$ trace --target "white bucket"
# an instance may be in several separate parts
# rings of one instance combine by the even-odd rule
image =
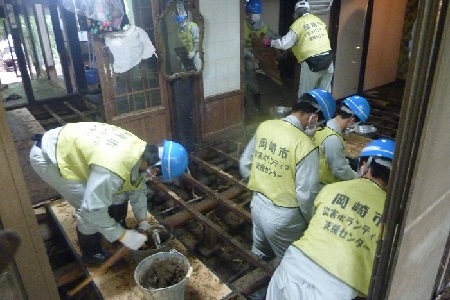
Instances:
[[[161,252],[151,255],[140,262],[135,271],[134,276],[135,281],[144,295],[145,299],[152,300],[165,300],[169,299],[174,300],[183,300],[184,298],[185,287],[188,279],[192,273],[192,268],[186,257],[175,250],[171,250],[170,252]],[[179,266],[185,274],[184,278],[176,284],[166,287],[161,288],[143,287],[148,284],[143,282],[151,266],[160,263],[173,263]]]

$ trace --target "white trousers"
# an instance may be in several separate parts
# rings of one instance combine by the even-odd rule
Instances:
[[[299,249],[294,246],[289,246],[283,259],[271,278],[267,292],[266,300],[290,300],[294,299],[299,300],[350,300],[356,297],[358,293],[350,287],[332,275],[316,264],[303,254]]]
[[[298,98],[305,93],[317,88],[318,89],[323,89],[331,93],[331,84],[333,76],[334,70],[334,65],[332,62],[328,68],[328,69],[322,71],[316,72],[312,72],[309,67],[307,63],[304,61],[300,63],[301,70],[299,82]]]
[[[81,217],[81,206],[85,192],[86,184],[84,183],[66,179],[61,176],[57,166],[50,161],[39,147],[33,146],[30,152],[30,162],[33,169],[40,177],[43,180],[59,192],[66,201],[75,208],[75,215],[77,222],[77,227],[80,232],[87,235],[99,232],[98,228],[94,226],[84,218]],[[109,240],[112,239],[113,234],[109,234],[106,232],[102,232]],[[126,201],[126,199],[118,199],[116,196],[114,203],[118,203]],[[103,215],[98,217],[104,217]]]

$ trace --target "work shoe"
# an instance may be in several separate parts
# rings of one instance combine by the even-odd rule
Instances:
[[[101,246],[101,237],[100,233],[98,233],[87,235],[83,234],[77,230],[78,241],[82,255],[81,257],[83,262],[91,266],[96,266],[100,265],[104,262],[109,258],[108,254],[104,252]]]
[[[104,253],[98,253],[91,256],[82,255],[82,262],[89,266],[99,266],[105,262],[110,256],[108,254]]]

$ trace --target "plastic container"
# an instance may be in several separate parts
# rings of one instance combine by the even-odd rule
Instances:
[[[169,299],[174,300],[183,300],[186,286],[188,278],[192,275],[192,268],[189,262],[185,256],[175,250],[171,250],[170,252],[162,252],[151,255],[140,262],[135,271],[134,276],[135,281],[139,288],[144,293],[144,299],[153,300],[165,300]],[[185,274],[184,278],[176,284],[167,287],[161,288],[143,287],[146,277],[154,264],[158,266],[161,265],[170,265],[170,264],[179,266]],[[162,270],[159,267],[158,270]]]
[[[87,84],[97,84],[99,82],[98,71],[97,69],[87,69],[89,70],[85,70],[85,75]]]

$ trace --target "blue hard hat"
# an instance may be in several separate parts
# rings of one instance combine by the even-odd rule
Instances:
[[[247,0],[246,3],[245,8],[246,6],[246,13],[255,14],[261,14],[262,12],[262,5],[261,0]]]
[[[335,110],[336,108],[336,104],[335,100],[331,94],[331,93],[325,90],[319,89],[315,89],[306,93],[310,95],[317,101],[317,102],[323,114],[326,121],[327,121],[334,117]]]
[[[176,178],[182,175],[186,171],[188,164],[188,155],[186,150],[181,144],[171,141],[165,140],[163,148],[163,155],[161,163],[161,168],[163,180],[168,180]]]
[[[395,143],[393,140],[387,139],[378,139],[370,142],[364,147],[360,154],[360,157],[370,156],[386,158],[392,160],[394,156],[395,147]]]
[[[356,96],[347,97],[343,102],[353,113],[355,115],[363,122],[365,122],[369,116],[370,112],[370,106],[366,99],[360,96],[354,95]]]
[[[177,15],[176,14],[175,19],[178,24],[184,23],[182,22],[187,19],[187,16],[185,15]]]

